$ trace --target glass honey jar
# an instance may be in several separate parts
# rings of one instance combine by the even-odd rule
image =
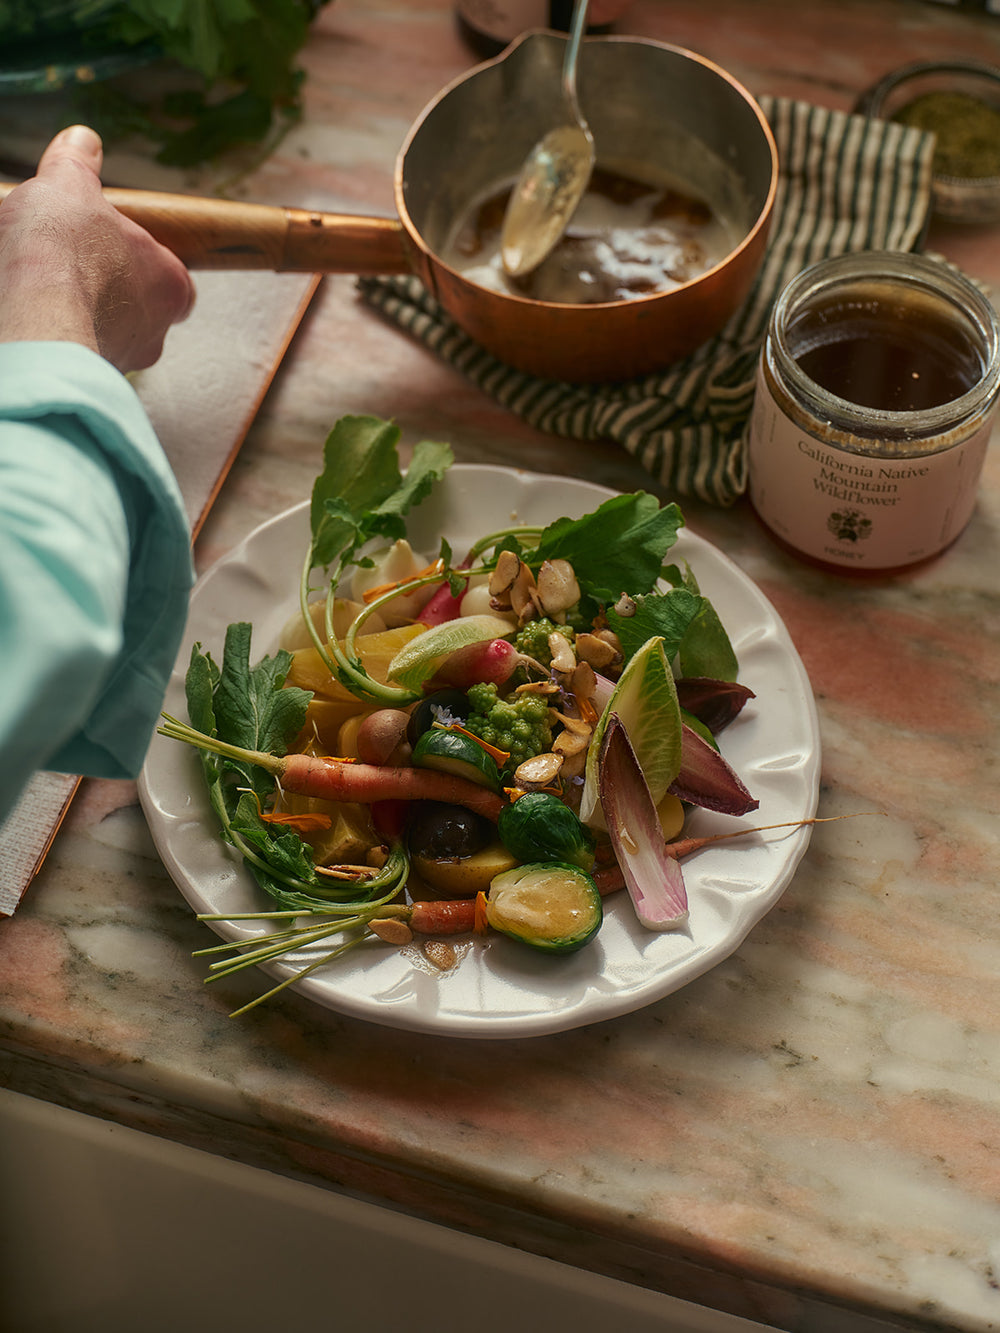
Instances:
[[[1000,327],[990,301],[964,276],[943,262],[904,252],[862,252],[820,261],[791,280],[775,303],[760,360],[755,401],[747,435],[749,499],[759,519],[783,547],[837,573],[886,574],[908,569],[942,552],[961,534],[971,518],[1000,391]]]

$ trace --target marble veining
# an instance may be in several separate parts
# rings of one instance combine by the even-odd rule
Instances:
[[[824,757],[819,814],[859,816],[820,826],[786,894],[727,961],[677,993],[632,1015],[558,1036],[506,1042],[464,1041],[392,1031],[330,1013],[290,993],[234,1022],[226,1014],[261,990],[259,974],[204,987],[205,963],[191,954],[214,938],[194,920],[156,855],[130,783],[85,783],[39,877],[15,916],[0,925],[0,1079],[5,1085],[229,1156],[377,1199],[395,1207],[786,1329],[822,1333],[895,1326],[987,1332],[1000,1326],[1000,931],[997,923],[1000,456],[992,446],[973,523],[953,549],[919,572],[864,584],[817,573],[775,549],[743,504],[722,512],[688,502],[687,522],[749,572],[780,612],[807,668],[818,704]],[[574,445],[533,432],[359,304],[349,276],[324,280],[197,544],[202,569],[259,523],[307,495],[327,429],[340,414],[363,411],[397,419],[408,445],[423,436],[450,440],[460,460],[500,463],[622,487],[652,486],[638,463],[605,442]],[[125,183],[381,214],[392,212],[391,166],[407,127],[432,95],[474,60],[455,30],[447,0],[335,0],[319,18],[306,53],[306,115],[267,159],[176,176],[127,144],[109,153],[108,176]],[[1000,61],[1000,20],[913,0],[719,0],[635,1],[621,27],[702,51],[761,93],[785,94],[848,110],[863,87],[899,63],[951,55]],[[1000,286],[997,231],[933,224],[928,243],[996,292]],[[9,98],[0,108],[6,144],[30,161],[58,106]]]

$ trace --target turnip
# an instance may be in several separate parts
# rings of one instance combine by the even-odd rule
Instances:
[[[406,738],[409,721],[409,713],[401,709],[379,709],[366,715],[359,724],[356,740],[357,757],[365,764],[379,766],[394,766],[405,765],[409,760],[410,746]]]

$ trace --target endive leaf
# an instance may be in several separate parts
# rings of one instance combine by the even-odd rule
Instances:
[[[621,720],[613,713],[606,727],[600,754],[600,797],[606,825],[625,884],[640,923],[651,931],[665,931],[682,925],[688,917],[687,897],[681,866],[677,860],[667,855],[661,826],[656,808]]]

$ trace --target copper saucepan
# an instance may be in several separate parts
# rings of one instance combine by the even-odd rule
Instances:
[[[440,257],[447,235],[473,200],[515,176],[530,148],[556,117],[565,37],[542,31],[525,34],[500,56],[455,79],[428,105],[410,131],[397,157],[393,182],[398,218],[368,217],[163,193],[107,189],[107,198],[195,269],[264,270],[387,275],[414,273],[461,328],[503,362],[539,376],[576,382],[624,379],[662,368],[693,350],[718,330],[746,297],[762,261],[777,181],[777,152],[766,119],[748,92],[719,66],[683,49],[643,38],[588,38],[581,49],[578,80],[581,105],[595,136],[598,158],[626,169],[666,172],[703,194],[719,214],[738,218],[742,239],[719,265],[673,290],[594,305],[573,305],[535,300],[473,284]]]

